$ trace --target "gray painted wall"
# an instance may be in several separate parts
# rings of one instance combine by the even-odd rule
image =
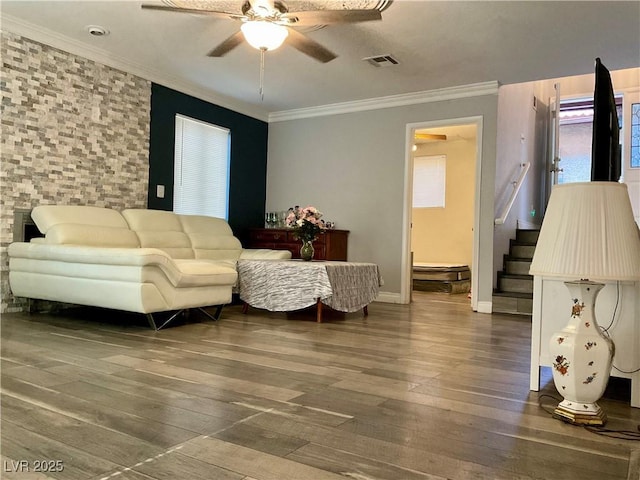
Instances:
[[[324,212],[326,219],[336,222],[338,228],[350,230],[349,245],[349,260],[373,262],[379,264],[385,283],[381,290],[400,299],[402,268],[404,189],[407,148],[406,130],[408,124],[477,116],[483,116],[480,209],[480,261],[478,266],[480,278],[477,293],[479,302],[491,302],[493,267],[493,232],[497,110],[498,96],[494,94],[373,110],[275,122],[270,124],[267,177],[267,210],[281,210],[293,205],[314,205]]]

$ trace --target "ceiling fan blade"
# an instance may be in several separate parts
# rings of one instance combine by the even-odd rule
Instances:
[[[370,9],[366,10],[327,10],[307,11],[291,12],[283,14],[281,18],[288,20],[290,25],[300,26],[309,25],[321,25],[341,23],[349,23],[371,21],[381,20],[382,16],[380,11],[376,9]]]
[[[418,133],[415,134],[415,139],[432,140],[447,140],[447,135],[443,134]]]
[[[289,34],[286,41],[289,45],[303,53],[323,63],[326,63],[336,58],[338,56],[332,52],[313,40],[299,32],[289,28]]]
[[[206,55],[212,57],[219,57],[223,56],[234,48],[241,44],[244,39],[244,37],[241,31],[239,31],[229,37],[217,46]]]
[[[165,11],[169,12],[186,13],[204,15],[212,16],[222,18],[243,19],[244,15],[228,12],[210,10],[200,9],[186,8],[165,6],[155,5],[146,5],[144,4],[140,6],[143,9]]]

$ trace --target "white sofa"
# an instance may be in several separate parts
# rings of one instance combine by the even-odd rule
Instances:
[[[171,312],[217,305],[215,320],[219,317],[223,305],[231,301],[233,288],[237,280],[236,262],[240,258],[291,258],[289,251],[244,249],[225,220],[213,217],[180,215],[172,212],[142,209],[115,210],[101,207],[44,205],[33,208],[32,218],[44,237],[27,242],[14,242],[9,247],[9,283],[14,296],[109,308],[146,314],[151,326],[157,330],[174,318],[176,313],[158,327],[152,314],[158,312]]]

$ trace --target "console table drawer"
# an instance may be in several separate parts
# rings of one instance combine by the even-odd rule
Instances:
[[[250,230],[250,239],[252,242],[271,243],[275,242],[278,243],[282,243],[287,241],[287,237],[289,232],[281,230],[271,229],[262,229],[258,230]]]
[[[249,231],[249,243],[246,248],[264,248],[280,250],[289,250],[292,254],[293,258],[300,258],[300,253],[301,241],[295,237],[294,232],[288,229],[278,229],[256,228]],[[314,258],[318,260],[336,260],[347,261],[347,255],[348,237],[349,231],[331,229],[318,236],[317,240],[313,244],[315,252]]]

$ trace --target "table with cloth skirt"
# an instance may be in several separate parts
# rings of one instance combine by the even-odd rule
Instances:
[[[238,284],[237,289],[240,298],[244,303],[244,313],[249,306],[273,311],[293,311],[316,305],[318,322],[322,321],[322,304],[342,312],[353,312],[363,309],[365,317],[368,313],[367,307],[376,297],[383,282],[376,264],[368,263],[333,261],[271,260],[238,260]]]

